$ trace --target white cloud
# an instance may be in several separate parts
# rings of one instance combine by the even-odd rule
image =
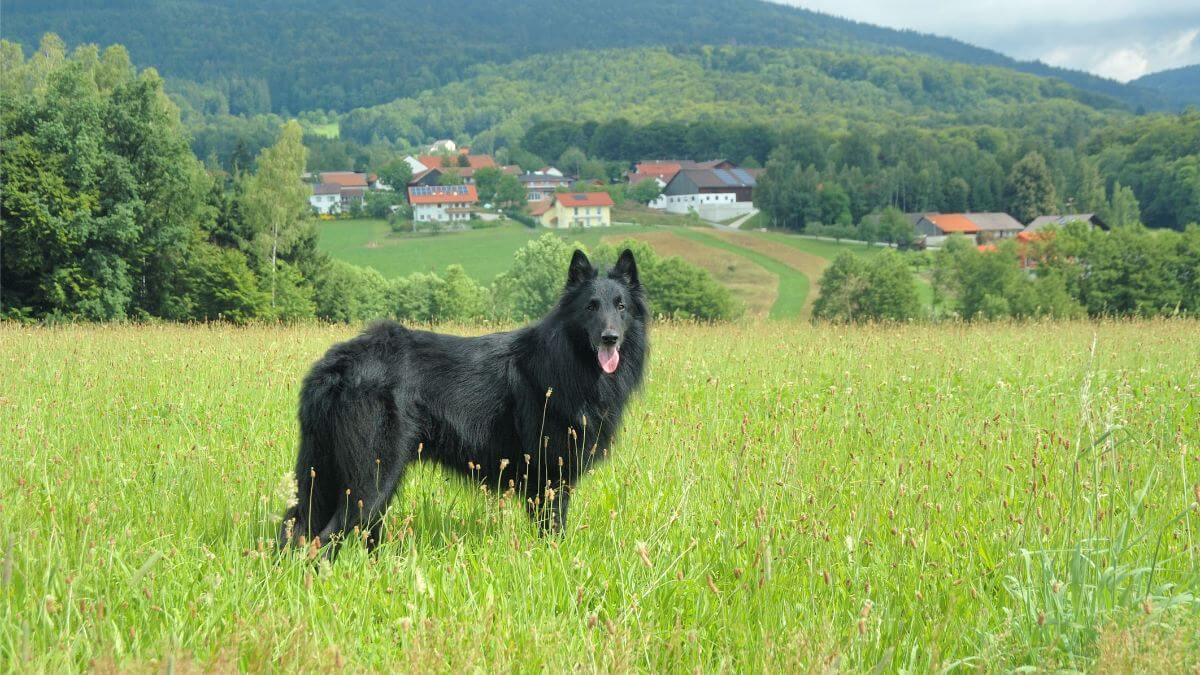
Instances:
[[[898,28],[906,28],[953,37],[1021,59],[1037,59],[1053,65],[1087,71],[1124,81],[1151,72],[1200,62],[1200,7],[1195,0],[1152,0],[1145,2],[1125,0],[984,0],[949,2],[942,0],[911,0],[902,3],[885,0],[779,0],[790,4],[860,21]]]
[[[1128,81],[1149,73],[1190,64],[1200,61],[1200,28],[1189,28],[1152,39],[1127,30],[1122,32],[1127,44],[1119,47],[1110,39],[1077,42],[1069,46],[1058,45],[1041,52],[1035,43],[1030,46],[1032,55],[1052,65],[1084,70],[1120,81]]]
[[[1088,70],[1102,76],[1124,82],[1130,81],[1148,73],[1150,62],[1145,55],[1132,48],[1124,48],[1112,53]]]

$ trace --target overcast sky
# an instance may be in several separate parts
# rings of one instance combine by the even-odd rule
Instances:
[[[783,2],[860,21],[898,28],[908,28],[952,37],[1024,60],[1038,59],[1050,64],[1082,70],[1123,81],[1161,70],[1200,62],[1200,0],[958,0],[779,0]]]

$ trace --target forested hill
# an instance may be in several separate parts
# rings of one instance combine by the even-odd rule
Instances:
[[[949,63],[930,57],[854,54],[816,50],[725,46],[582,51],[532,57],[501,65],[478,66],[473,77],[380,105],[353,110],[341,117],[341,138],[365,144],[382,141],[409,148],[433,138],[472,138],[484,147],[512,145],[536,119],[603,120],[619,117],[640,121],[677,120],[709,120],[753,122],[779,127],[801,122],[833,130],[858,122],[887,127],[914,125],[933,127],[967,124],[1051,130],[1056,144],[1073,145],[1117,112],[1096,108],[1090,95],[1059,81],[1006,70]],[[492,141],[479,136],[486,131],[496,134]]]
[[[1163,92],[1121,84],[1079,72],[1057,69],[1038,63],[1019,63],[1000,54],[946,38],[892,30],[756,0],[607,0],[600,2],[569,0],[541,3],[456,0],[435,3],[420,0],[90,0],[6,0],[3,36],[32,50],[44,32],[58,33],[68,43],[125,44],[137,64],[157,67],[164,75],[209,85],[222,93],[224,110],[235,114],[320,109],[342,110],[385,102],[462,79],[479,63],[503,63],[531,55],[571,50],[648,46],[733,44],[817,48],[843,52],[888,52],[900,49],[976,65],[992,65],[1057,77],[1097,96],[1097,105],[1110,96],[1131,107],[1162,108],[1169,103]]]
[[[1160,92],[1165,97],[1169,98],[1172,103],[1178,106],[1195,105],[1200,107],[1200,64],[1163,71],[1144,76],[1133,82],[1135,86]]]

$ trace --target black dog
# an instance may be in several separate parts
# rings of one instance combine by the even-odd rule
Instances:
[[[333,346],[305,377],[299,403],[300,443],[296,470],[298,503],[286,512],[280,536],[281,547],[293,542],[320,545],[339,540],[358,527],[370,548],[380,543],[382,517],[410,461],[430,459],[476,482],[519,496],[543,531],[564,527],[572,488],[589,466],[607,453],[627,401],[640,384],[648,354],[648,310],[633,254],[625,249],[610,272],[601,279],[582,251],[574,251],[564,292],[553,310],[539,322],[515,331],[468,338],[407,329],[392,321],[379,322],[352,340]]]

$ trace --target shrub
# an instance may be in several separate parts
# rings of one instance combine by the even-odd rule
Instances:
[[[843,323],[867,321],[904,321],[916,318],[921,311],[913,274],[901,256],[889,250],[867,261],[853,253],[845,252],[837,257],[821,278],[821,289],[813,311],[814,319]]]
[[[343,261],[333,260],[318,275],[314,296],[317,316],[324,320],[343,323],[359,322],[388,316],[391,312],[393,290],[391,285],[376,269],[358,267]]]

